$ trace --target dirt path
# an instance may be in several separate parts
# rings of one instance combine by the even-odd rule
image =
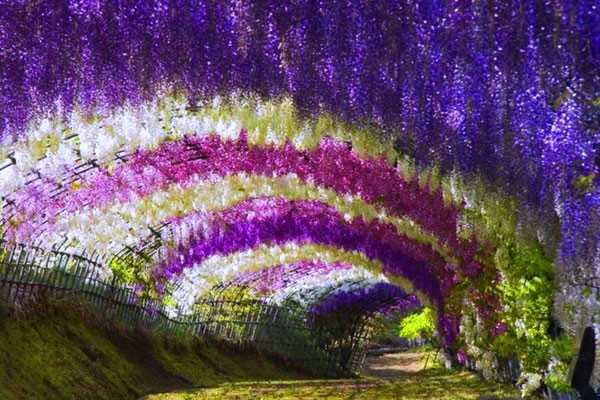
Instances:
[[[424,362],[425,353],[407,352],[400,352],[402,353],[387,354],[379,356],[368,356],[365,360],[365,365],[363,369],[363,374],[384,379],[394,379],[418,372],[421,368]]]

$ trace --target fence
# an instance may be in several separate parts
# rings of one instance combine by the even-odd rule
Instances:
[[[55,295],[79,294],[89,302],[95,309],[108,314],[130,327],[140,327],[181,337],[197,335],[229,340],[237,343],[250,342],[267,351],[275,353],[319,375],[334,376],[353,374],[360,370],[364,356],[364,346],[369,336],[368,330],[352,327],[354,334],[349,337],[340,337],[340,332],[327,326],[315,324],[314,316],[304,310],[264,303],[258,300],[240,299],[229,299],[222,294],[205,297],[198,302],[198,312],[191,315],[177,315],[171,318],[163,307],[145,299],[139,299],[133,286],[118,281],[115,277],[104,279],[100,265],[97,261],[84,257],[57,250],[49,250],[21,244],[9,245],[4,244],[0,249],[0,300],[9,303],[24,305],[48,293]]]

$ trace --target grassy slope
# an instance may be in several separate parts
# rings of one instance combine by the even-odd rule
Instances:
[[[120,399],[137,398],[144,394],[191,387],[207,387],[235,381],[298,378],[301,374],[283,366],[272,359],[251,349],[239,350],[223,344],[203,342],[185,343],[151,336],[146,333],[128,331],[88,309],[85,305],[54,300],[38,306],[38,311],[19,318],[0,312],[0,399]]]

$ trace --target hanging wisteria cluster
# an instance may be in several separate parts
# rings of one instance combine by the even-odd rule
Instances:
[[[600,280],[600,7],[596,0],[469,2],[461,1],[320,1],[52,0],[48,1],[8,0],[0,2],[0,156],[0,189],[4,240],[40,243],[45,246],[69,246],[75,252],[103,251],[106,273],[127,267],[123,253],[143,254],[149,242],[161,250],[146,254],[133,275],[157,293],[175,300],[178,310],[192,310],[196,299],[223,282],[265,281],[254,294],[280,300],[319,282],[347,288],[315,308],[335,309],[345,302],[362,311],[379,308],[376,298],[396,299],[402,304],[414,294],[437,310],[439,332],[448,344],[475,355],[514,348],[542,353],[523,362],[530,372],[550,374],[562,361],[545,341],[551,313],[570,334],[595,321],[600,301],[593,288]],[[302,285],[288,285],[283,277],[292,270]]]
[[[179,278],[189,282],[188,297],[176,296],[187,306],[205,290],[245,270],[268,266],[255,251],[267,247],[271,256],[277,247],[289,258],[294,245],[305,258],[328,259],[317,249],[313,254],[302,246],[316,245],[327,251],[363,254],[364,260],[352,263],[370,268],[391,276],[402,286],[415,290],[445,314],[444,303],[461,276],[475,276],[484,267],[476,260],[477,240],[459,238],[457,228],[458,207],[445,199],[441,187],[431,189],[426,181],[408,180],[384,158],[360,155],[345,143],[323,136],[313,148],[303,148],[284,134],[270,133],[271,139],[250,144],[247,132],[241,129],[238,133],[222,135],[199,131],[185,131],[180,138],[159,139],[153,148],[138,150],[105,165],[78,172],[72,166],[68,177],[52,168],[45,169],[39,178],[27,183],[13,184],[5,211],[5,239],[20,241],[34,238],[48,246],[67,242],[74,248],[90,252],[97,247],[116,254],[126,246],[138,246],[160,226],[168,226],[160,237],[164,245],[156,265],[148,266],[147,273],[160,287]],[[199,119],[198,115],[181,111],[178,119]],[[59,157],[56,153],[32,165],[32,171],[40,171],[34,166]],[[73,124],[73,135],[91,128]],[[75,153],[85,144],[80,142],[69,149]],[[445,326],[444,331],[456,331],[457,326]],[[21,152],[34,151],[26,146]],[[274,258],[271,265],[282,261]]]
[[[389,313],[393,310],[400,310],[404,312],[413,309],[417,309],[420,304],[418,300],[415,296],[407,296],[404,291],[396,286],[383,283],[377,283],[377,284],[354,291],[343,291],[327,297],[325,301],[318,303],[311,308],[311,311],[317,315],[322,314],[339,312],[347,309],[358,310],[365,314],[370,314],[382,311]]]

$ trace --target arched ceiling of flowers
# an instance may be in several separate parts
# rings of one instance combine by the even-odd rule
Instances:
[[[577,302],[567,295],[573,286],[598,275],[600,194],[598,190],[600,18],[595,1],[557,2],[539,7],[531,2],[510,1],[472,4],[457,0],[422,2],[286,1],[50,1],[4,1],[0,6],[0,125],[4,162],[0,170],[4,240],[101,254],[104,267],[169,295],[183,310],[208,291],[237,284],[256,296],[305,302],[309,298],[327,298],[318,306],[332,311],[346,302],[373,311],[385,305],[412,307],[419,301],[435,306],[446,341],[452,342],[466,301],[473,305],[480,317],[496,327],[503,308],[496,289],[511,266],[502,264],[494,234],[473,226],[473,215],[484,221],[494,212],[487,206],[508,201],[521,222],[542,218],[534,227],[516,224],[556,254],[554,273],[568,277],[557,290],[564,303]]]
[[[441,186],[425,176],[408,178],[382,152],[354,151],[352,141],[362,138],[360,131],[341,133],[349,142],[308,125],[300,130],[285,128],[298,123],[289,102],[274,104],[236,104],[238,109],[229,110],[230,116],[219,103],[194,112],[173,101],[133,113],[129,108],[93,122],[69,121],[71,135],[30,165],[32,172],[5,197],[4,237],[7,241],[68,248],[88,255],[101,249],[106,269],[126,270],[146,283],[166,287],[180,309],[191,309],[194,301],[225,282],[251,279],[266,285],[272,299],[294,298],[307,307],[306,298],[322,298],[323,291],[355,291],[368,288],[403,302],[414,293],[446,315],[445,298],[452,295],[457,281],[478,275],[483,266],[477,260],[478,243],[474,237],[459,237],[457,226],[462,206],[445,197]],[[102,157],[97,154],[114,133],[129,131],[133,135],[154,125],[157,135],[127,154],[123,149],[131,139],[125,139]],[[86,146],[94,146],[94,161],[84,162],[83,153]],[[2,173],[12,173],[20,161],[9,161]],[[292,269],[297,277],[293,285],[281,283],[292,275]],[[95,132],[88,144],[83,137],[85,130]],[[244,123],[254,118],[259,125],[253,129]],[[403,289],[395,291],[384,285],[386,281]],[[379,299],[372,304],[394,304]],[[44,168],[44,176],[35,175]]]

